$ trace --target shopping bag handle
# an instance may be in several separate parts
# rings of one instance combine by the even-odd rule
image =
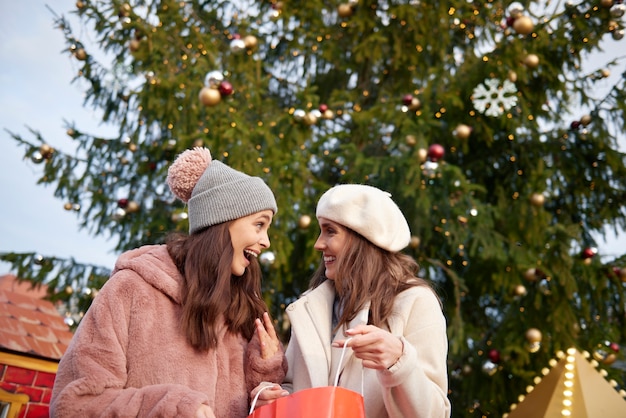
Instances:
[[[345,340],[340,358],[339,364],[337,370],[334,383],[334,386],[337,387],[338,385],[339,378],[341,369],[341,365],[343,361],[347,346],[347,343],[354,337],[350,337]],[[362,366],[361,368],[361,395],[363,395],[364,391],[364,370]]]
[[[262,391],[275,385],[272,383],[271,383],[264,386],[258,391],[253,400],[251,404],[251,407],[248,415],[250,415],[253,413],[256,406],[256,404],[260,395]]]
[[[334,384],[335,388],[337,386],[341,369],[341,365],[343,361],[348,342],[353,338],[351,337],[346,339],[343,346],[341,355],[340,357],[339,366],[336,373]],[[262,391],[273,386],[273,383],[269,383],[261,388],[257,393],[253,399],[251,403],[251,407],[248,415],[253,414],[257,402],[260,395]]]
[[[338,386],[339,376],[340,376],[341,366],[343,362],[344,357],[347,346],[347,343],[354,337],[348,337],[344,342],[337,370],[334,382],[334,387]]]

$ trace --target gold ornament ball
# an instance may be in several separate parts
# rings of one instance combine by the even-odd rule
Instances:
[[[472,366],[468,364],[464,364],[461,370],[463,375],[468,376],[472,374],[473,370]]]
[[[601,72],[602,77],[606,78],[610,77],[611,73],[610,70],[606,69],[603,69]]]
[[[524,296],[527,294],[527,290],[525,286],[521,285],[517,285],[514,290],[515,295],[520,296]]]
[[[527,16],[523,15],[516,18],[513,23],[513,29],[519,34],[526,35],[531,34],[534,28],[534,24],[531,18]]]
[[[508,80],[514,83],[516,82],[518,77],[516,72],[512,70],[510,70],[507,75]]]
[[[87,54],[85,50],[82,48],[78,48],[74,53],[74,54],[77,59],[82,61],[86,59],[87,58]]]
[[[80,9],[84,8],[85,5],[83,1],[78,1],[76,2],[76,6],[79,10]]]
[[[540,61],[538,56],[535,54],[528,54],[524,59],[524,63],[527,67],[531,68],[535,68],[538,67]]]
[[[413,135],[408,135],[405,137],[405,141],[407,145],[412,147],[416,145],[417,141],[416,137]]]
[[[534,282],[538,280],[537,271],[535,268],[528,268],[524,273],[524,279],[530,282]]]
[[[132,9],[130,5],[131,4],[125,3],[123,4],[122,4],[119,10],[119,16],[122,17],[128,17]]]
[[[307,112],[304,116],[302,120],[305,124],[310,126],[316,124],[318,119],[317,116],[312,112]]]
[[[612,7],[613,3],[613,0],[601,0],[600,3],[602,7],[608,8]]]
[[[626,283],[626,267],[620,269],[619,278],[620,276],[621,281]]]
[[[125,208],[127,213],[134,213],[139,211],[140,207],[140,205],[135,201],[129,201],[127,207]]]
[[[408,109],[412,111],[416,111],[420,109],[421,107],[421,102],[418,98],[414,97],[413,97],[408,107]]]
[[[409,245],[410,245],[411,248],[418,248],[421,243],[421,241],[419,237],[415,236],[411,236]]]
[[[43,158],[48,159],[50,158],[54,151],[54,150],[50,145],[46,144],[42,144],[39,150],[43,157]]]
[[[538,343],[542,341],[542,334],[540,330],[536,328],[531,328],[526,331],[525,336],[525,337],[529,343],[533,344],[534,343]]]
[[[330,120],[334,118],[334,113],[332,110],[328,109],[326,109],[322,114],[323,119]]]
[[[465,124],[460,124],[454,129],[453,134],[454,136],[459,139],[464,140],[468,139],[471,134],[472,130],[473,129],[469,126]]]
[[[626,34],[626,33],[623,29],[619,29],[619,30],[612,31],[612,38],[617,41],[623,39]]]
[[[587,126],[588,125],[592,122],[592,118],[591,115],[587,114],[586,114],[581,117],[580,121],[583,126]]]
[[[539,207],[544,205],[545,201],[545,197],[543,194],[539,193],[532,193],[530,197],[530,203],[534,206]]]
[[[418,158],[421,163],[423,163],[427,160],[428,156],[428,152],[426,149],[422,148],[421,147],[418,151]]]
[[[210,106],[214,106],[220,103],[221,99],[221,95],[218,89],[213,88],[209,87],[204,87],[200,90],[199,97],[200,101],[203,105],[208,107]]]
[[[256,37],[252,35],[248,35],[244,37],[244,43],[246,48],[249,49],[254,49],[257,47],[258,43],[258,41]]]
[[[204,145],[204,141],[201,139],[196,139],[193,144],[195,148],[196,147],[203,147]]]
[[[132,39],[129,43],[129,49],[131,52],[135,52],[138,51],[141,45],[141,41],[137,39]]]
[[[513,18],[517,18],[523,15],[524,9],[523,5],[517,2],[512,2],[508,7],[508,11],[511,17]]]
[[[353,11],[353,10],[350,4],[346,3],[343,3],[339,5],[337,10],[338,12],[339,17],[344,18],[350,17],[352,15]]]
[[[305,229],[309,227],[311,223],[311,217],[308,215],[303,215],[299,218],[298,225],[301,229]]]
[[[608,353],[602,361],[602,363],[606,365],[610,365],[614,363],[617,359],[617,358],[616,354],[612,353]]]
[[[72,210],[73,206],[72,203],[68,202],[66,203],[65,203],[63,207],[64,207],[64,209],[68,211]]]

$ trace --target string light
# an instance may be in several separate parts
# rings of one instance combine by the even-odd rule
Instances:
[[[575,363],[575,349],[570,347],[567,351],[564,378],[563,386],[565,387],[562,393],[564,398],[562,402],[563,408],[561,411],[561,415],[565,417],[571,416],[574,404],[573,397],[574,392],[573,389],[576,375],[575,370],[576,370]]]

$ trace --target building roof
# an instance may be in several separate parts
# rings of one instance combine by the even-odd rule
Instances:
[[[46,293],[45,287],[31,288],[29,283],[19,282],[14,275],[0,276],[0,350],[21,353],[53,360],[59,360],[66,350],[73,334],[52,302],[43,299]]]

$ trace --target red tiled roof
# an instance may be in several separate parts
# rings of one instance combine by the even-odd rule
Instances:
[[[41,298],[46,294],[45,288],[32,289],[28,283],[19,283],[14,275],[0,276],[0,350],[5,349],[55,360],[59,360],[65,351],[73,335],[61,316],[52,303]]]

